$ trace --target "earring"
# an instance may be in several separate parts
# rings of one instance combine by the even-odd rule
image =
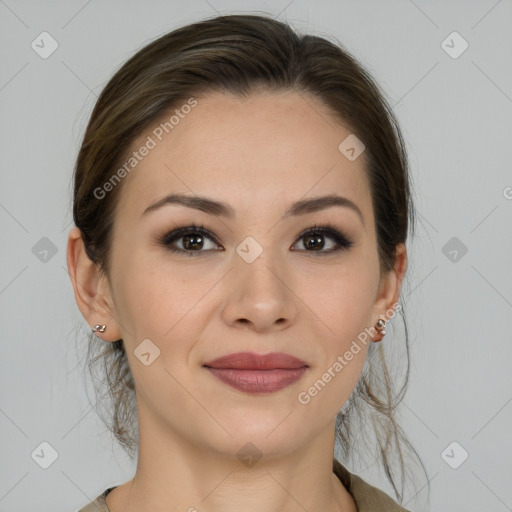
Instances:
[[[386,325],[386,321],[382,319],[379,319],[376,324],[375,326],[379,333],[385,335],[386,333],[385,327]]]
[[[376,322],[375,326],[376,330],[381,334],[384,336],[386,333],[385,327],[386,325],[386,321],[382,319],[380,319]],[[375,342],[382,341],[380,340],[372,340]]]
[[[102,324],[96,324],[92,330],[93,333],[98,332],[102,333],[105,331],[106,327],[106,325]]]

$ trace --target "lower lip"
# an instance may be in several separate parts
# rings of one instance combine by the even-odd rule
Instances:
[[[271,393],[282,389],[292,384],[301,378],[307,369],[307,367],[292,369],[254,370],[222,369],[206,367],[213,375],[223,382],[238,390],[250,393]]]

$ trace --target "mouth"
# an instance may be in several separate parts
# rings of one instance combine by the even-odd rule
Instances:
[[[278,391],[296,382],[302,377],[309,367],[305,362],[291,355],[282,353],[273,353],[262,355],[246,352],[227,355],[208,362],[203,365],[211,374],[224,383],[238,390],[249,393],[269,393]]]

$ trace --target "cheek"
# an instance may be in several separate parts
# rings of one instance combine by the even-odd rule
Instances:
[[[119,319],[127,334],[126,343],[134,347],[144,339],[149,338],[163,349],[177,337],[182,338],[185,333],[190,333],[183,338],[188,339],[195,326],[199,328],[197,321],[198,316],[206,319],[208,315],[204,308],[208,301],[204,300],[205,294],[216,285],[219,276],[200,265],[177,265],[161,257],[155,258],[150,253],[132,253],[130,257],[126,257],[120,262],[116,285],[116,294],[120,300],[115,302]]]
[[[314,312],[314,316],[323,324],[324,328],[335,338],[338,348],[343,348],[343,345],[367,327],[370,320],[375,299],[376,285],[376,278],[372,270],[362,258],[358,261],[354,258],[344,266],[338,266],[327,272],[323,269],[318,269],[318,271],[305,273],[300,279],[302,292],[300,296],[304,298],[304,303]]]
[[[199,327],[191,322],[194,306],[201,295],[198,290],[190,289],[176,273],[164,268],[149,267],[139,264],[137,268],[133,265],[125,275],[132,277],[119,282],[118,291],[120,299],[118,314],[126,335],[124,339],[129,362],[138,390],[146,403],[152,403],[156,411],[164,395],[167,401],[184,401],[183,390],[165,369],[168,369],[181,383],[187,379],[186,364],[188,354],[198,333],[195,329]],[[145,353],[149,353],[149,357],[144,361]],[[140,263],[143,259],[133,259]]]
[[[331,412],[341,407],[349,397],[359,378],[366,356],[370,341],[369,334],[364,330],[369,328],[374,304],[376,288],[376,274],[364,258],[354,258],[342,268],[338,267],[329,274],[319,272],[308,277],[304,284],[303,293],[310,289],[307,303],[315,314],[313,318],[318,319],[318,327],[315,331],[317,336],[316,343],[322,347],[323,356],[319,359],[310,383],[316,388],[311,390],[313,394],[324,386],[328,389],[320,400]]]
[[[326,358],[313,369],[311,376],[301,388],[297,398],[307,415],[313,416],[319,419],[323,417],[326,422],[331,420],[340,410],[349,398],[358,382],[367,355],[368,343],[363,343],[352,337],[343,335],[326,350]]]

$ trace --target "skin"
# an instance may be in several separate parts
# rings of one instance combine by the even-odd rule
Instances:
[[[308,390],[365,329],[371,327],[397,302],[407,260],[405,245],[398,245],[395,269],[380,275],[374,219],[369,184],[364,169],[364,155],[350,162],[337,147],[352,132],[335,120],[315,97],[289,91],[282,93],[259,92],[244,100],[216,92],[198,98],[198,104],[137,166],[123,181],[113,232],[111,276],[102,275],[87,257],[77,227],[68,234],[68,265],[78,307],[90,326],[107,323],[107,331],[98,335],[106,341],[123,338],[136,385],[140,436],[139,455],[135,477],[110,493],[106,501],[111,512],[194,510],[205,512],[255,511],[288,512],[302,507],[309,511],[357,511],[353,498],[332,471],[336,414],[351,394],[359,378],[369,345],[360,344],[362,349],[306,406],[298,402],[298,393]],[[310,368],[300,380],[276,393],[251,395],[225,385],[201,366],[207,361],[237,351],[289,353],[306,361]],[[180,205],[167,205],[141,217],[146,208],[169,193],[206,196],[230,205],[236,213],[232,220]],[[172,253],[158,239],[175,227],[202,224],[219,242],[205,238],[199,255]],[[316,212],[281,218],[294,201],[335,193],[351,199],[361,210],[363,222],[350,208],[334,206]],[[307,228],[329,222],[355,243],[350,248],[329,253],[336,241],[324,234],[323,255],[308,248],[301,234]],[[135,357],[134,349],[146,338],[160,348],[160,357],[147,367]],[[256,260],[249,264],[237,254],[236,247],[249,235],[264,249]],[[250,468],[237,459],[237,452],[249,441],[264,455]],[[132,145],[135,150],[151,135],[151,128]],[[184,238],[176,240],[173,246],[183,248]]]

